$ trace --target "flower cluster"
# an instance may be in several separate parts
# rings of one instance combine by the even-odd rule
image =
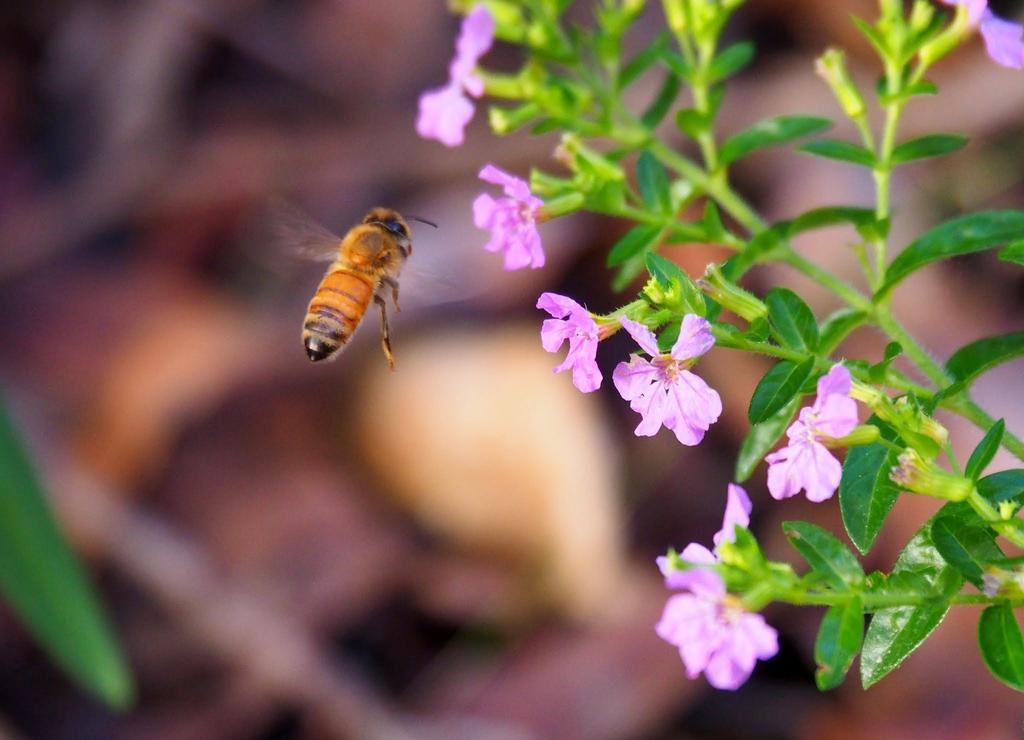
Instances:
[[[748,411],[755,426],[744,442],[735,478],[745,481],[761,457],[767,465],[767,490],[776,501],[804,493],[811,502],[829,501],[840,489],[844,467],[835,450],[872,445],[848,457],[842,498],[893,489],[937,497],[958,505],[932,523],[938,557],[989,596],[1019,587],[1020,576],[990,544],[999,535],[1024,548],[1024,527],[1017,517],[1024,470],[982,475],[1001,445],[1024,459],[1024,442],[975,407],[967,394],[978,355],[991,346],[1017,345],[1015,336],[984,339],[960,350],[944,369],[928,356],[893,318],[887,296],[904,275],[887,254],[893,166],[954,151],[964,142],[951,134],[900,142],[897,121],[912,97],[936,89],[925,77],[932,65],[979,32],[991,59],[1005,67],[1024,69],[1024,26],[997,17],[986,0],[939,0],[957,11],[941,18],[934,3],[883,1],[877,23],[857,23],[883,61],[886,76],[876,95],[887,116],[883,135],[875,135],[866,97],[838,48],[820,57],[817,68],[860,135],[863,146],[823,138],[802,146],[805,153],[862,164],[875,172],[876,208],[818,208],[769,226],[734,188],[726,168],[746,153],[825,130],[825,119],[785,115],[757,123],[715,151],[715,89],[740,67],[722,72],[713,89],[705,75],[684,75],[674,64],[662,92],[641,116],[622,115],[619,92],[666,57],[656,46],[623,65],[624,34],[643,13],[644,2],[608,3],[597,16],[593,35],[572,33],[562,16],[568,4],[460,1],[458,7],[473,7],[462,24],[446,86],[420,96],[419,135],[458,147],[483,92],[517,104],[491,110],[491,129],[502,135],[527,126],[535,133],[562,132],[554,158],[569,174],[531,170],[528,181],[487,163],[478,178],[502,192],[481,192],[472,203],[474,224],[490,233],[484,249],[502,255],[505,270],[543,267],[547,259],[537,224],[583,209],[636,223],[610,250],[607,265],[618,268],[616,290],[630,284],[646,268],[651,280],[633,301],[608,314],[595,314],[570,297],[544,291],[535,306],[547,314],[540,332],[544,351],[567,351],[553,372],[569,372],[577,390],[590,394],[603,386],[598,345],[621,328],[637,345],[628,358],[611,363],[613,388],[640,418],[633,434],[650,437],[667,428],[683,446],[697,446],[723,413],[722,397],[693,368],[715,346],[783,359],[758,383]],[[778,634],[758,612],[773,601],[829,607],[815,650],[819,688],[838,687],[858,652],[864,614],[915,604],[907,584],[867,577],[843,542],[807,522],[786,522],[786,535],[811,566],[807,576],[767,559],[748,528],[752,505],[744,488],[730,483],[723,523],[711,549],[695,543],[657,560],[670,594],[655,632],[678,650],[690,678],[703,674],[716,689],[738,689],[758,663],[778,653]],[[715,67],[723,26],[742,0],[688,2],[665,0],[665,21],[680,45],[679,64]],[[863,239],[859,255],[868,289],[842,280],[791,250],[790,236],[837,222],[852,224]],[[829,289],[847,304],[823,323],[795,292],[775,287],[761,298],[738,285],[745,272],[761,262],[784,262]],[[1005,241],[1020,231],[1018,215],[1009,212],[968,216],[927,243],[929,260],[961,253],[960,236],[1004,250],[999,258],[1019,262],[1019,246]],[[658,252],[664,243],[723,244],[735,253],[696,282]],[[961,473],[944,426],[932,417],[939,405],[989,429]],[[890,338],[882,361],[828,360],[851,331],[872,325]],[[676,110],[679,127],[702,149],[704,164],[659,138],[660,123],[676,107],[675,84],[690,86],[695,108]],[[497,35],[526,49],[527,61],[516,73],[482,72],[476,66]],[[868,522],[852,520],[843,506],[847,534],[861,552],[868,552],[888,511],[876,506]],[[992,604],[984,616],[1000,634],[989,638],[992,656],[1020,647],[1019,633],[1007,642],[1005,605]],[[939,543],[985,542],[966,560],[957,549],[947,557]],[[993,672],[1016,689],[1024,684],[997,662]],[[816,399],[792,416],[816,382]],[[872,411],[871,419],[859,426],[859,403]],[[704,200],[703,218],[688,218]]]
[[[475,113],[474,105],[467,95],[478,98],[484,93],[484,82],[475,72],[478,61],[490,48],[494,40],[495,21],[485,6],[480,5],[465,17],[456,45],[456,53],[449,67],[449,81],[444,87],[425,92],[420,98],[416,130],[421,137],[436,140],[450,147],[462,145],[464,138],[464,130]]]
[[[715,552],[697,543],[688,544],[679,556],[689,567],[685,570],[674,569],[669,558],[661,557],[657,561],[667,587],[682,592],[671,595],[656,626],[657,635],[678,648],[688,676],[693,679],[703,672],[714,688],[736,690],[750,677],[757,660],[766,660],[778,652],[778,632],[766,623],[761,615],[747,611],[741,601],[728,593],[720,575],[709,567],[719,563],[718,550],[723,544],[734,540],[736,527],[747,528],[752,507],[747,493],[738,485],[730,484],[722,529],[714,536]]]
[[[710,325],[704,318],[689,313],[682,319],[679,335],[669,353],[659,351],[657,339],[651,330],[639,322],[620,316],[619,323],[650,358],[634,353],[628,362],[619,362],[613,373],[613,382],[620,395],[642,419],[635,431],[636,436],[653,436],[662,426],[673,431],[680,444],[691,446],[699,444],[709,428],[720,416],[722,409],[721,398],[704,380],[688,370],[700,357],[711,349],[715,342]],[[602,333],[593,315],[572,299],[552,293],[543,293],[536,306],[554,317],[545,321],[540,334],[545,351],[556,352],[568,338],[569,350],[564,361],[554,371],[572,370],[574,385],[584,393],[598,390],[603,380],[596,362],[597,344],[614,329]]]

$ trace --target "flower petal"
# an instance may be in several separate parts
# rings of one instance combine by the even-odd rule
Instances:
[[[850,396],[852,380],[848,369],[841,364],[836,364],[823,376],[819,380],[817,386],[817,394],[819,399],[826,397],[831,394],[839,394],[845,396]]]
[[[623,399],[631,402],[635,399],[652,392],[651,385],[657,383],[657,369],[647,360],[637,355],[632,355],[629,362],[620,362],[613,371],[613,384]]]
[[[711,331],[711,326],[707,320],[694,314],[687,314],[682,321],[679,335],[671,350],[672,357],[677,360],[685,360],[701,356],[711,349],[716,343]]]
[[[624,317],[620,317],[620,322],[630,335],[646,353],[653,357],[657,357],[661,355],[656,338],[652,331],[642,324]]]
[[[988,55],[999,65],[1014,69],[1024,68],[1024,26],[1014,22],[1007,21],[996,16],[990,11],[986,10],[981,20],[980,31],[985,43]]]
[[[735,527],[747,528],[749,525],[752,503],[747,493],[741,486],[730,483],[728,487],[727,501],[721,530],[715,534],[713,540],[716,548],[724,542],[731,542],[735,540]]]
[[[552,316],[558,318],[563,318],[571,314],[588,313],[584,307],[571,298],[550,292],[545,292],[540,295],[536,304],[536,308],[546,311]]]
[[[419,102],[419,111],[416,124],[417,133],[424,138],[436,140],[449,147],[460,146],[464,140],[464,130],[474,115],[474,107],[471,101],[464,95],[459,87],[451,83],[445,87],[428,91],[421,95]]]
[[[813,424],[814,434],[837,438],[842,437],[850,433],[858,423],[857,406],[855,401],[849,397],[833,394],[825,397],[824,403],[820,405],[817,417]],[[817,402],[814,406],[819,406]]]
[[[806,491],[808,500],[816,503],[824,501],[832,497],[835,493],[840,483],[842,470],[840,462],[831,454],[829,450],[819,443],[812,443],[811,447],[810,462],[804,470],[804,479],[803,484]]]

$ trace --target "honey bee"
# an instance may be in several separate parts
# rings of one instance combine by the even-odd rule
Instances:
[[[412,250],[411,232],[405,219],[393,209],[379,207],[371,210],[341,239],[334,235],[332,261],[309,304],[302,331],[303,344],[310,361],[317,362],[336,357],[357,329],[373,301],[379,306],[382,330],[382,350],[392,371],[395,364],[391,346],[386,301],[384,289],[389,289],[395,310],[399,312],[399,275]],[[330,243],[332,235],[323,231],[318,241]],[[430,221],[414,219],[435,227]]]

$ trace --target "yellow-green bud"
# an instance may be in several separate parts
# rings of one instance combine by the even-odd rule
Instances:
[[[819,76],[823,78],[832,90],[841,107],[846,115],[853,119],[858,119],[864,116],[866,109],[864,100],[859,89],[849,73],[843,52],[834,47],[826,50],[816,61],[816,69]]]
[[[898,457],[898,465],[891,467],[889,479],[906,490],[955,502],[967,499],[975,488],[972,480],[943,471],[932,462],[924,460],[917,451],[908,448]]]
[[[538,221],[545,221],[577,211],[585,204],[585,197],[580,192],[569,192],[545,201],[537,216]]]
[[[539,107],[531,102],[515,108],[506,108],[493,106],[488,109],[488,118],[492,131],[498,135],[505,135],[524,125],[534,118],[539,114]]]
[[[712,263],[707,266],[704,277],[697,282],[698,287],[705,293],[724,307],[751,323],[767,316],[768,312],[765,304],[752,294],[727,280],[716,263]]]
[[[686,9],[685,4],[687,0],[662,0],[663,7],[666,18],[667,24],[672,32],[676,34],[684,33],[687,29]]]
[[[625,175],[621,166],[582,143],[579,137],[574,134],[564,134],[555,157],[575,171],[578,169],[578,163],[582,161],[587,166],[602,180],[625,180]]]
[[[523,75],[511,75],[492,72],[477,68],[476,73],[483,80],[486,95],[493,98],[521,99],[525,96],[524,92]]]
[[[891,401],[888,396],[873,386],[854,380],[852,383],[850,397],[866,405],[883,418],[879,410],[891,407]]]
[[[870,444],[878,440],[880,436],[880,432],[878,426],[868,424],[855,427],[850,433],[840,438],[824,437],[819,438],[822,444],[827,447],[839,449],[863,445]]]
[[[961,3],[956,6],[956,13],[953,21],[944,31],[924,45],[919,51],[918,55],[923,67],[926,68],[938,61],[964,42],[972,31],[968,14],[968,3]]]
[[[546,199],[573,189],[573,182],[569,179],[557,177],[535,168],[531,169],[529,182],[531,192],[543,199]]]
[[[935,15],[935,6],[928,0],[915,0],[910,17],[910,27],[913,32],[918,33],[928,28],[932,21]]]
[[[896,400],[894,405],[895,417],[887,420],[893,422],[902,429],[918,433],[930,439],[940,446],[944,446],[948,440],[949,436],[948,430],[941,424],[933,418],[925,414],[916,404],[911,402],[909,397],[905,396]]]

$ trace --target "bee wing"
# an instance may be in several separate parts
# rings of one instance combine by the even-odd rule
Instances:
[[[342,238],[293,204],[277,201],[271,208],[274,240],[280,252],[300,260],[323,262],[333,261],[338,256],[338,246]]]
[[[491,256],[481,249],[434,239],[425,249],[417,246],[404,265],[400,276],[402,305],[417,308],[435,306],[469,300],[486,291],[487,258]]]

